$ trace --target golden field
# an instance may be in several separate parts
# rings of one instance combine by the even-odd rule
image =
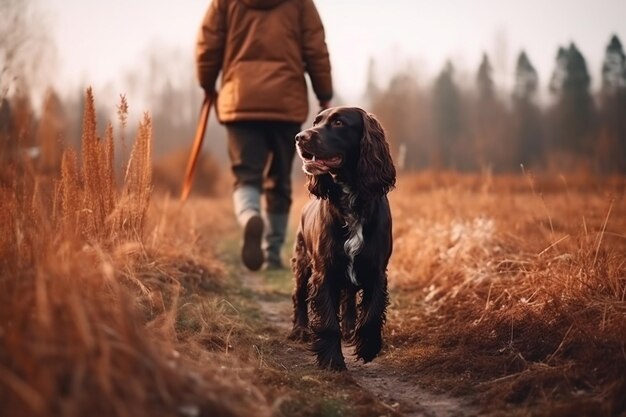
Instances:
[[[81,152],[64,151],[59,173],[44,175],[25,157],[3,166],[1,193],[0,290],[0,415],[15,416],[349,416],[416,415],[401,401],[392,405],[377,391],[364,389],[360,373],[337,374],[315,369],[305,348],[287,342],[284,327],[289,325],[290,272],[247,274],[237,260],[238,235],[227,185],[216,185],[214,198],[193,197],[182,206],[175,195],[152,193],[150,117],[144,117],[122,174],[116,177],[113,161],[116,134],[109,128],[103,140],[97,137],[93,105],[86,105]],[[458,407],[455,415],[621,415],[626,414],[626,179],[569,174],[502,176],[426,172],[402,175],[390,197],[394,219],[394,251],[389,271],[391,295],[383,355],[374,362],[378,374],[399,376],[403,389],[427,390],[445,398],[463,398],[468,408]],[[295,200],[292,227],[307,196],[300,183]],[[434,410],[423,409],[427,415],[443,415]]]

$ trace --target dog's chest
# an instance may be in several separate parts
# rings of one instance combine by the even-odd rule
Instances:
[[[354,260],[356,256],[362,249],[364,245],[363,230],[362,224],[357,217],[348,217],[344,226],[347,231],[347,236],[344,245],[344,251],[348,257],[347,276],[354,285],[359,285],[354,269]]]
[[[355,258],[361,251],[364,245],[363,224],[360,218],[354,209],[356,196],[344,188],[343,209],[343,219],[344,223],[343,228],[345,232],[346,239],[343,246],[348,259],[346,275],[354,285],[359,285],[354,268],[354,262]]]

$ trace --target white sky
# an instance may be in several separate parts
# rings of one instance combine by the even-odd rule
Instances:
[[[603,54],[611,35],[615,33],[626,43],[626,0],[319,0],[315,1],[325,26],[337,93],[351,101],[357,101],[363,92],[368,59],[372,55],[378,62],[378,73],[385,78],[395,69],[410,66],[424,83],[430,82],[442,67],[445,60],[451,58],[462,72],[474,74],[483,51],[487,52],[495,65],[501,83],[508,83],[513,72],[516,58],[521,48],[525,49],[539,73],[541,83],[545,88],[553,68],[557,47],[575,41],[587,60],[594,82],[598,82]],[[167,48],[179,47],[191,58],[197,29],[210,0],[97,0],[41,0],[42,6],[48,15],[58,50],[59,63],[57,85],[62,88],[89,84],[101,86],[114,81],[117,88],[125,88],[120,74],[134,67],[141,66],[148,45],[163,45]],[[190,66],[188,76],[195,77],[194,69]]]

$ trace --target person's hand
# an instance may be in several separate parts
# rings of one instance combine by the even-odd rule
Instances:
[[[331,107],[330,102],[331,101],[321,101],[319,102],[320,106],[320,111],[326,110],[327,109]]]
[[[205,99],[212,100],[213,100],[216,98],[217,94],[215,90],[210,90],[204,89]]]

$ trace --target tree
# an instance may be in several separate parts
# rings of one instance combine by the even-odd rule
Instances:
[[[457,168],[458,163],[456,150],[463,127],[462,114],[461,95],[453,77],[454,73],[454,68],[451,62],[447,61],[442,71],[436,79],[433,91],[433,108],[434,130],[436,143],[434,159],[436,167]]]
[[[36,7],[36,0],[0,0],[0,98],[17,94],[29,94],[34,90],[45,87],[51,64],[54,58],[55,51],[51,40],[48,35],[48,30],[45,20]]]
[[[34,134],[36,120],[32,104],[35,94],[42,92],[50,74],[51,61],[54,54],[54,49],[51,41],[47,34],[46,22],[36,8],[36,0],[0,0],[0,163],[13,160],[28,148],[32,157],[36,156],[37,151]]]
[[[424,117],[419,101],[421,96],[415,78],[406,71],[395,74],[391,79],[386,89],[382,89],[370,95],[370,109],[381,121],[385,128],[391,151],[399,170],[420,164],[419,158],[424,156],[416,151],[420,137],[420,125],[418,121]]]
[[[616,95],[623,94],[626,87],[626,56],[624,53],[622,45],[617,35],[613,35],[609,43],[606,48],[602,69],[602,90],[604,95]]]
[[[537,72],[524,51],[522,51],[518,57],[516,68],[514,89],[513,94],[514,99],[521,100],[530,100],[534,99],[538,89],[539,82]]]
[[[607,171],[617,171],[626,172],[626,121],[623,116],[626,112],[626,56],[619,38],[614,34],[606,48],[602,69],[601,110],[602,128],[597,151],[600,165]]]
[[[483,53],[482,60],[477,73],[476,80],[478,91],[479,96],[481,100],[486,101],[492,100],[494,97],[494,91],[495,89],[493,79],[493,69],[491,65],[488,57],[486,53]]]
[[[568,49],[561,47],[558,48],[556,59],[556,66],[551,78],[549,86],[550,92],[555,95],[558,94],[561,89],[567,74],[568,56]]]
[[[551,136],[554,148],[581,157],[588,156],[593,149],[593,141],[595,125],[595,108],[590,89],[591,78],[588,71],[585,59],[574,43],[567,48],[559,48],[556,61],[556,68],[551,79],[550,88],[556,99],[556,102],[551,111],[551,122],[552,128]]]
[[[537,72],[524,51],[518,56],[515,74],[515,82],[513,92],[513,122],[512,131],[518,161],[525,166],[541,165],[544,152],[544,138],[541,112],[536,103],[536,98],[539,81]]]
[[[511,169],[511,148],[506,137],[508,118],[507,112],[502,102],[498,99],[493,78],[493,70],[488,55],[484,53],[476,75],[476,96],[474,100],[474,105],[468,110],[471,117],[471,136],[470,153],[465,155],[462,161],[466,165],[461,167],[467,169],[494,169],[498,171]]]

